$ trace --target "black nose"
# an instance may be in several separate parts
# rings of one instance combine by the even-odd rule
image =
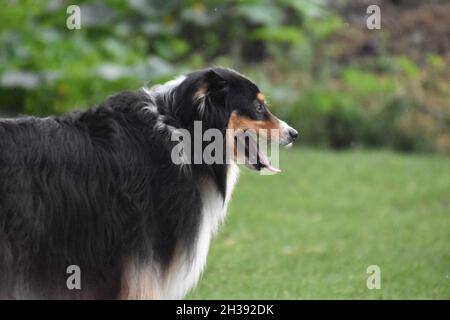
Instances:
[[[292,128],[289,131],[290,138],[291,138],[293,142],[298,136],[298,131]]]

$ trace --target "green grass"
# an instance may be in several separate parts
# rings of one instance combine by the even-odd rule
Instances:
[[[276,176],[261,176],[243,168],[225,224],[212,244],[206,270],[198,286],[187,298],[194,299],[420,299],[450,298],[450,157],[434,155],[405,155],[382,151],[336,152],[293,149],[283,152],[280,157],[282,173]],[[381,268],[381,290],[370,290],[366,288],[367,267],[374,264]]]

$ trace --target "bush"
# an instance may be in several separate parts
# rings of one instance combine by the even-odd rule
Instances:
[[[404,57],[392,57],[381,73],[355,65],[343,68],[336,77],[327,78],[323,83],[314,83],[291,104],[287,113],[289,120],[300,130],[303,143],[340,149],[356,146],[379,147],[388,147],[402,151],[413,151],[450,153],[450,115],[448,73],[440,57],[430,55],[428,67],[420,68],[412,61]]]
[[[362,117],[361,109],[357,106],[353,97],[348,94],[336,91],[325,89],[319,89],[303,94],[299,101],[292,106],[288,117],[294,126],[300,129],[302,142],[317,145],[327,146],[338,149],[353,146],[360,142]]]

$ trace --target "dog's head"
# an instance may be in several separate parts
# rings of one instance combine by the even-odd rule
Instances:
[[[271,142],[275,141],[284,146],[290,146],[297,137],[299,133],[283,121],[274,116],[269,109],[265,97],[256,84],[244,76],[233,70],[222,68],[211,68],[188,74],[177,91],[182,93],[182,100],[189,100],[190,110],[189,120],[201,120],[207,128],[217,128],[221,130],[226,129],[228,145],[232,150],[233,157],[237,158],[242,155],[247,158],[253,155],[254,159],[246,164],[250,168],[258,171],[264,168],[274,172],[280,171],[269,163],[268,158],[260,148],[255,138],[262,138]],[[238,133],[232,137],[229,136],[230,132]],[[242,134],[250,131],[256,135]],[[240,147],[245,152],[238,152]]]

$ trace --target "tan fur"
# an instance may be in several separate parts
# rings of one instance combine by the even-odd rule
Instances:
[[[261,103],[265,103],[265,98],[263,94],[259,92],[257,95],[256,99]]]
[[[233,152],[234,159],[236,160],[238,153],[237,147],[235,144],[233,136],[235,130],[253,130],[259,135],[263,137],[268,140],[275,138],[279,138],[280,134],[280,123],[271,113],[269,120],[263,121],[256,121],[244,116],[239,116],[236,112],[232,112],[227,125],[227,142],[228,146]]]
[[[205,96],[207,92],[207,88],[204,86],[200,86],[196,92],[195,91],[194,97],[198,99],[205,97]]]
[[[281,130],[279,121],[271,115],[270,116],[269,120],[260,121],[256,121],[244,116],[240,116],[233,112],[230,117],[227,128],[237,130],[239,129],[244,130],[249,130],[249,129],[253,130],[257,133],[260,134],[266,138],[270,139],[276,135],[277,136],[279,135],[279,131]]]
[[[118,299],[123,300],[150,300],[159,299],[161,295],[161,286],[159,274],[159,271],[152,268],[150,263],[139,262],[137,259],[131,259],[126,266],[125,271],[122,277],[122,283],[120,293]]]

